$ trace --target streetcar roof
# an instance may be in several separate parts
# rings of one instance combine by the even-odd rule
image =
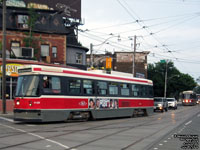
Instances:
[[[50,75],[67,76],[81,78],[95,79],[100,80],[106,80],[120,82],[128,82],[126,83],[133,82],[143,84],[153,84],[153,82],[151,80],[139,78],[128,77],[117,75],[108,74],[104,73],[98,73],[90,71],[81,70],[77,69],[66,68],[58,67],[47,66],[37,65],[24,65],[26,66],[21,66],[18,70],[19,75],[23,75],[38,74]]]
[[[191,91],[184,91],[181,93],[186,94],[191,94],[195,92]]]

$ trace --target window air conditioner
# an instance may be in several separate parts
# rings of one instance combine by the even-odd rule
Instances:
[[[21,47],[21,56],[24,57],[29,58],[33,58],[34,56],[34,49],[29,47]]]

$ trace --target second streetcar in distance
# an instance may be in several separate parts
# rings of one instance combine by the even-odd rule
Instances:
[[[14,120],[17,121],[45,122],[54,121],[61,121],[75,119],[87,119],[91,118],[96,119],[104,118],[123,117],[134,116],[135,114],[142,113],[146,115],[149,115],[153,113],[154,104],[153,95],[153,84],[151,80],[128,77],[106,74],[102,74],[74,69],[50,67],[48,66],[31,65],[19,69],[19,75],[14,103]]]
[[[191,91],[184,91],[181,93],[182,105],[187,106],[188,105],[192,106],[197,104],[197,96],[195,92]]]

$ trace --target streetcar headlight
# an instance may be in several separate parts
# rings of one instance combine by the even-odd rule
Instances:
[[[16,102],[16,105],[20,105],[20,101],[18,99]]]
[[[29,106],[32,106],[32,101],[29,101]]]
[[[159,107],[162,107],[162,104],[158,104]]]

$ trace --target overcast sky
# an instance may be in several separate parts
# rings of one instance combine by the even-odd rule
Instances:
[[[150,51],[148,58],[148,63],[158,62],[162,59],[167,59],[173,61],[176,67],[183,73],[187,73],[196,79],[196,78],[200,76],[200,7],[200,0],[82,0],[82,16],[84,25],[78,27],[83,31],[79,33],[79,41],[85,46],[89,48],[90,43],[100,46],[94,46],[94,53],[105,53],[105,51],[113,52],[116,51],[133,51],[133,36],[137,35],[137,51]]]

